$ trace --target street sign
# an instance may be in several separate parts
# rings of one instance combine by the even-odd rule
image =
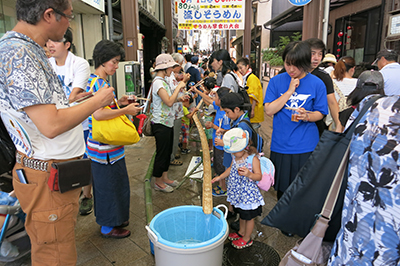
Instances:
[[[200,1],[188,0],[178,0],[177,6],[178,14],[178,29],[183,30],[244,30],[245,12],[245,0],[231,0],[227,1],[215,0]]]
[[[313,0],[288,0],[292,5],[297,6],[302,6],[306,5],[312,1]]]

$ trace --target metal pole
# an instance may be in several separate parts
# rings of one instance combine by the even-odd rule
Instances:
[[[325,0],[324,9],[323,27],[322,41],[326,44],[325,45],[327,44],[327,39],[328,31],[329,19],[330,1],[331,0]]]

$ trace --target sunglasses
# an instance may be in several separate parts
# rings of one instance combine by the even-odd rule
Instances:
[[[66,18],[70,21],[74,19],[74,14],[68,15],[57,9],[51,7],[55,13],[56,13]]]

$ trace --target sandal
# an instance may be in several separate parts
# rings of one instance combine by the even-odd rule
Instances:
[[[238,233],[234,232],[235,233],[231,233],[228,235],[228,239],[231,241],[234,241],[239,239],[243,237],[243,236]]]
[[[253,240],[250,239],[247,243],[242,239],[244,238],[241,238],[232,242],[232,246],[237,249],[243,249],[249,247],[253,245]]]
[[[169,165],[180,166],[184,163],[182,161],[175,159],[169,163],[171,164]]]
[[[212,195],[217,197],[220,196],[225,196],[227,195],[227,191],[222,189],[219,185],[215,187],[212,190]]]

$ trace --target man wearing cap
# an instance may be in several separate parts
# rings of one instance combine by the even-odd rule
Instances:
[[[398,81],[400,74],[400,65],[397,61],[398,59],[398,55],[396,51],[392,50],[382,50],[377,53],[377,58],[372,65],[377,65],[384,78],[384,90],[386,95],[400,95],[400,86]]]

